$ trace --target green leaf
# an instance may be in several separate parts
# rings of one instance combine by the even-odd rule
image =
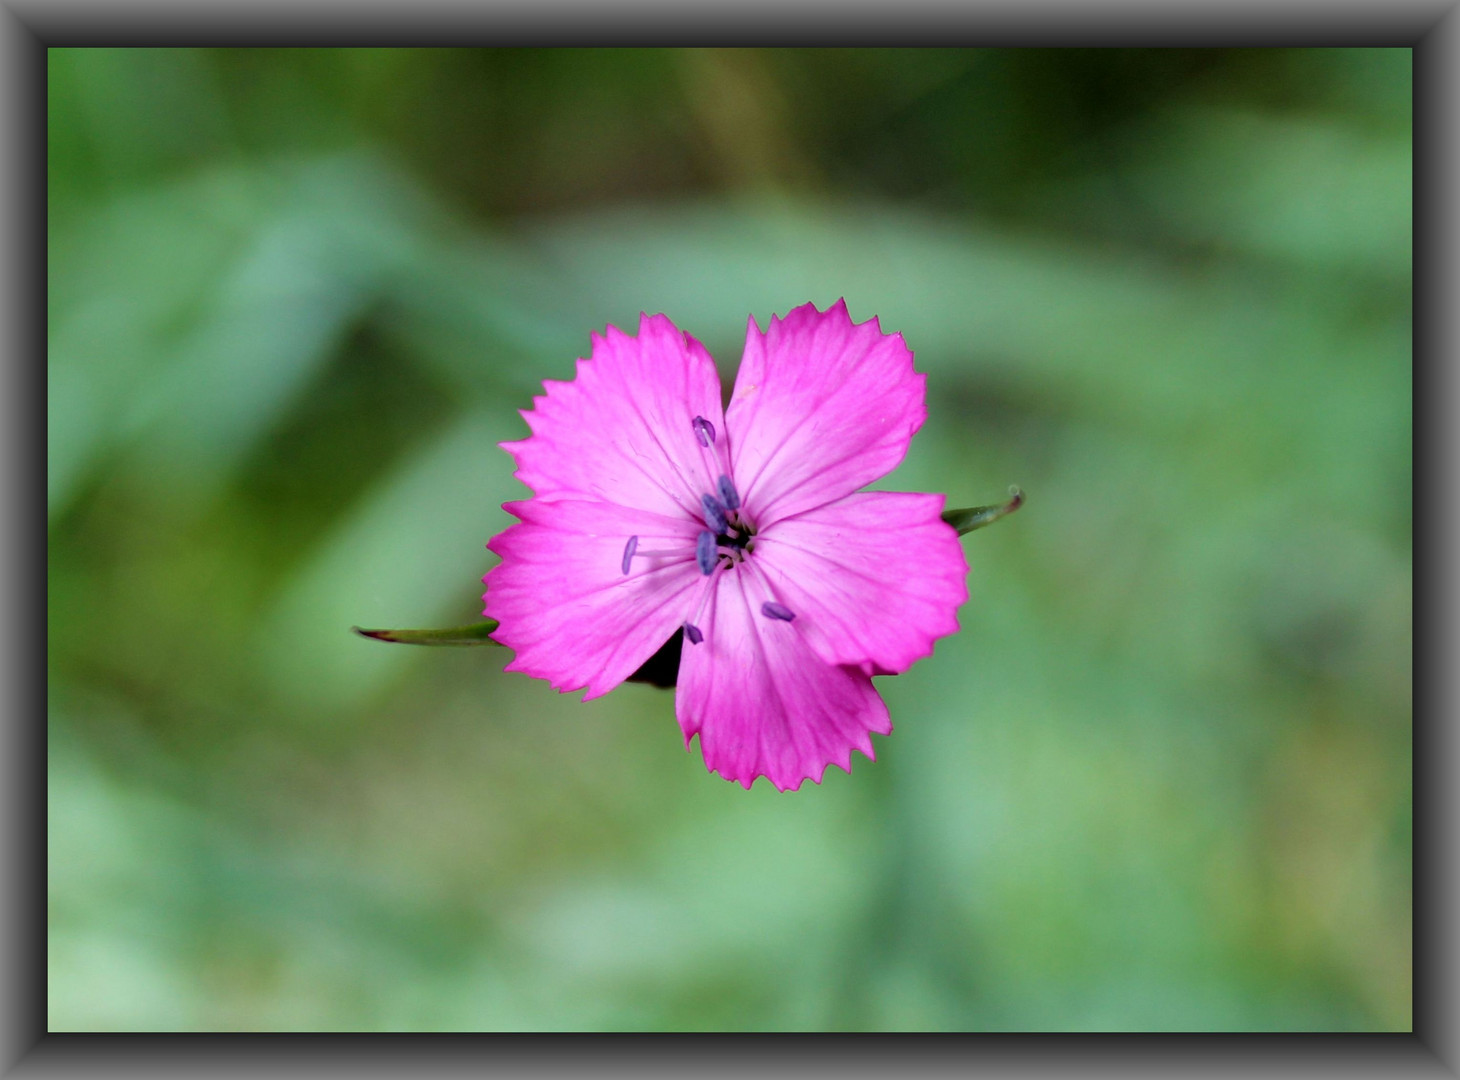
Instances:
[[[414,630],[364,629],[357,626],[352,628],[357,634],[380,641],[437,646],[470,646],[498,644],[490,636],[499,626],[497,620],[487,620],[483,622],[462,627],[442,629]]]
[[[954,527],[960,535],[979,529],[1015,511],[1023,504],[1024,498],[1022,491],[1016,486],[1010,488],[1011,499],[1002,504],[969,508],[945,510],[942,515],[943,520]]]

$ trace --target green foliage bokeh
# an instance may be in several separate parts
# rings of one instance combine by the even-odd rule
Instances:
[[[1411,57],[1408,50],[79,50],[49,54],[48,477],[49,1021],[53,1030],[833,1029],[838,1030],[1408,1030],[1411,1025]],[[544,378],[567,378],[593,330],[663,310],[734,372],[747,320],[845,296],[853,316],[903,333],[930,379],[929,421],[886,488],[945,492],[954,507],[994,502],[1015,482],[1030,495],[1021,513],[963,540],[972,566],[961,631],[906,675],[878,680],[897,727],[870,762],[789,795],[725,784],[682,747],[670,693],[632,684],[588,705],[502,668],[499,649],[427,650],[364,641],[347,628],[470,623],[504,502],[524,495],[497,443],[525,433],[519,415]]]

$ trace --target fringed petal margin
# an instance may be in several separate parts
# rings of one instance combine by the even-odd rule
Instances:
[[[751,319],[742,361],[726,417],[733,457],[735,482],[753,520],[763,529],[783,518],[841,499],[891,471],[903,460],[912,437],[926,418],[924,374],[914,371],[913,356],[900,334],[883,335],[876,320],[853,325],[843,300],[821,313],[810,303],[794,309],[783,319],[773,317],[764,334]]]
[[[890,734],[891,719],[869,676],[857,667],[825,664],[811,648],[794,622],[765,618],[760,608],[767,599],[759,578],[743,566],[721,576],[703,621],[704,641],[683,647],[675,710],[687,744],[697,734],[707,768],[749,789],[757,777],[764,776],[779,790],[796,790],[806,778],[819,784],[829,764],[850,772],[853,749],[875,761],[870,734]]]
[[[506,509],[522,519],[487,544],[503,561],[486,574],[485,615],[501,624],[492,636],[517,654],[505,669],[546,679],[562,692],[587,687],[586,699],[604,694],[622,682],[652,656],[677,629],[703,580],[693,559],[696,525],[688,520],[577,499],[535,500],[506,504]],[[683,556],[640,556],[626,576],[622,567],[626,540],[636,534],[645,548],[682,550]]]
[[[958,631],[957,609],[967,598],[967,562],[955,530],[941,519],[943,495],[865,491],[776,523],[757,537],[754,560],[785,604],[797,613],[797,624],[817,654],[827,663],[871,665],[863,669],[881,674],[900,673],[932,652],[935,639]]]
[[[545,381],[545,393],[534,399],[534,409],[521,413],[532,433],[528,438],[501,444],[517,461],[516,475],[540,498],[567,497],[588,498],[667,515],[698,516],[701,494],[714,491],[719,475],[727,471],[728,451],[723,436],[706,448],[699,434],[707,429],[695,423],[698,416],[717,432],[724,431],[719,376],[712,359],[700,343],[677,329],[666,316],[642,316],[637,338],[610,326],[603,335],[593,334],[591,358],[579,360],[573,381]]]

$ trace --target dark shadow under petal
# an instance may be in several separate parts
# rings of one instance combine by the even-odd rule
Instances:
[[[684,634],[682,629],[677,631],[642,665],[632,674],[627,677],[627,682],[639,682],[662,688],[674,688],[677,683]]]

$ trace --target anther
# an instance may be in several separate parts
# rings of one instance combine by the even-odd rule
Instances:
[[[713,529],[716,534],[724,534],[728,528],[728,521],[725,515],[725,510],[712,494],[703,494],[701,500],[707,524]]]
[[[714,571],[717,559],[715,534],[708,531],[703,531],[698,534],[696,545],[696,561],[702,573],[707,576]]]
[[[697,645],[703,642],[703,635],[700,629],[692,623],[686,622],[683,627],[686,636],[691,644]]]
[[[740,506],[740,499],[733,483],[727,475],[720,475],[718,483],[719,500],[727,510],[732,511],[737,510]]]
[[[788,622],[793,620],[796,616],[789,609],[774,601],[767,601],[762,604],[761,611],[764,616],[769,618]]]
[[[632,560],[638,545],[638,536],[634,535],[629,537],[624,548],[621,564],[621,570],[623,575],[628,575],[630,571]]]
[[[716,441],[716,430],[713,424],[701,416],[696,416],[691,423],[701,447],[707,447]]]

